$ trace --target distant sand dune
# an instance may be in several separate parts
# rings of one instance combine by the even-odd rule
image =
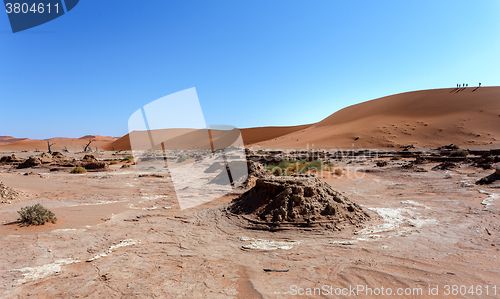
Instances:
[[[391,148],[412,144],[418,147],[433,147],[453,143],[465,148],[500,147],[500,87],[482,87],[478,89],[466,88],[458,92],[456,88],[427,90],[410,92],[388,96],[347,107],[336,112],[318,123],[307,125],[283,127],[261,127],[240,129],[245,147],[269,149],[278,149],[293,148],[298,149],[313,148]],[[154,140],[170,140],[170,148],[206,148],[207,144],[202,137],[206,135],[205,130],[179,129],[167,129],[151,131]],[[130,138],[128,134],[120,138],[106,137],[95,135],[88,135],[78,139],[64,138],[54,138],[49,140],[56,143],[55,150],[66,146],[71,150],[81,150],[89,138],[96,140],[91,146],[106,150],[130,150]],[[0,150],[46,150],[46,140],[18,139],[6,136],[0,136]],[[132,132],[138,140],[139,147],[150,148],[149,132]],[[220,134],[214,131],[212,138],[221,140]]]
[[[65,148],[71,151],[82,151],[84,147],[90,139],[95,140],[90,144],[93,151],[96,147],[101,150],[102,150],[104,146],[117,139],[113,137],[105,137],[97,135],[96,136],[91,136],[97,138],[90,138],[90,136],[86,136],[78,139],[74,138],[57,137],[49,139],[44,140],[21,139],[15,140],[12,142],[2,142],[0,139],[0,151],[20,151],[24,150],[31,151],[38,150],[43,151],[47,151],[47,140],[52,144],[55,144],[52,147],[52,151],[60,151]]]

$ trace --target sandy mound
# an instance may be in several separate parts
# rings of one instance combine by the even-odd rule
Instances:
[[[108,169],[109,167],[109,163],[101,161],[98,161],[98,160],[95,156],[91,155],[85,155],[82,160],[75,163],[75,166],[83,167],[88,170],[99,170]]]
[[[42,164],[42,162],[39,157],[30,157],[23,162],[23,163],[18,165],[18,168],[22,169],[23,168],[29,168],[37,166],[41,164]]]
[[[21,162],[21,158],[20,160],[15,154],[10,155],[12,156],[4,156],[1,158],[0,159],[0,163],[10,163]]]
[[[255,186],[233,201],[227,210],[234,215],[239,215],[260,229],[276,229],[288,226],[301,226],[305,227],[319,225],[335,230],[342,230],[350,226],[358,226],[370,217],[362,208],[348,199],[314,176],[302,176],[298,177],[270,177],[258,179]]]
[[[5,186],[1,181],[0,184],[0,203],[11,203],[9,202],[18,199],[21,194],[20,192],[12,188]]]
[[[456,168],[457,166],[456,164],[450,161],[446,161],[432,168],[432,170],[436,170],[434,171],[441,170],[448,170]]]

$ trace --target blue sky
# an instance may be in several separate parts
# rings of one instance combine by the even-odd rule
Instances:
[[[78,137],[88,134],[120,136],[127,133],[127,121],[134,111],[150,102],[166,95],[192,87],[196,88],[208,124],[221,124],[243,127],[302,124],[316,122],[347,106],[387,95],[416,90],[452,87],[459,83],[473,85],[497,86],[500,81],[500,2],[496,0],[474,1],[319,1],[254,0],[250,1],[82,0],[74,9],[58,19],[20,33],[11,33],[7,13],[0,14],[0,135],[35,138]]]

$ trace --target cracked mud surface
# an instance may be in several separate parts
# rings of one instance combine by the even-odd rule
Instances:
[[[0,205],[1,230],[0,297],[5,298],[181,298],[291,298],[290,288],[293,284],[306,289],[326,285],[338,287],[361,284],[376,287],[427,287],[431,285],[500,285],[499,265],[500,231],[498,196],[500,190],[473,184],[489,172],[473,167],[463,166],[450,170],[431,171],[437,163],[420,165],[429,172],[404,171],[393,161],[383,169],[377,169],[374,162],[359,163],[359,168],[371,170],[362,177],[348,176],[340,178],[321,178],[354,202],[379,215],[380,219],[364,227],[340,232],[299,230],[271,232],[245,229],[233,224],[220,210],[240,194],[234,193],[192,209],[179,210],[172,184],[165,178],[138,177],[139,173],[131,169],[76,175],[40,171],[44,176],[26,176],[2,169],[0,179],[5,185],[30,194],[28,198],[9,204]],[[38,202],[54,211],[60,221],[39,227],[20,227],[12,222],[16,220],[18,208]],[[290,270],[286,272],[266,272],[262,269]]]

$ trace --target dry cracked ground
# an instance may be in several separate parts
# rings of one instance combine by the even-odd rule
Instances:
[[[77,175],[62,171],[54,172],[41,168],[30,175],[23,175],[28,170],[1,169],[0,182],[24,193],[24,198],[0,205],[0,257],[0,297],[5,298],[322,298],[347,297],[349,288],[370,288],[375,291],[407,292],[402,298],[426,298],[431,287],[439,293],[431,298],[500,298],[499,257],[500,253],[499,190],[475,185],[475,181],[491,172],[465,165],[451,170],[431,170],[437,163],[421,165],[428,172],[416,172],[400,168],[404,161],[391,161],[382,169],[370,161],[339,165],[348,169],[342,177],[328,175],[321,178],[353,201],[369,210],[374,220],[362,227],[340,232],[299,229],[273,232],[247,229],[234,224],[220,209],[238,195],[239,191],[192,209],[180,210],[172,184],[167,179],[158,177],[139,177],[140,171],[112,166],[109,171]],[[39,202],[56,213],[59,222],[37,227],[21,227],[15,223],[19,208]],[[446,296],[447,287],[473,286],[475,293]],[[361,291],[357,297],[370,298],[370,294]],[[338,292],[334,297],[324,291]],[[344,295],[337,296],[344,288]],[[477,294],[479,285],[482,295]]]

